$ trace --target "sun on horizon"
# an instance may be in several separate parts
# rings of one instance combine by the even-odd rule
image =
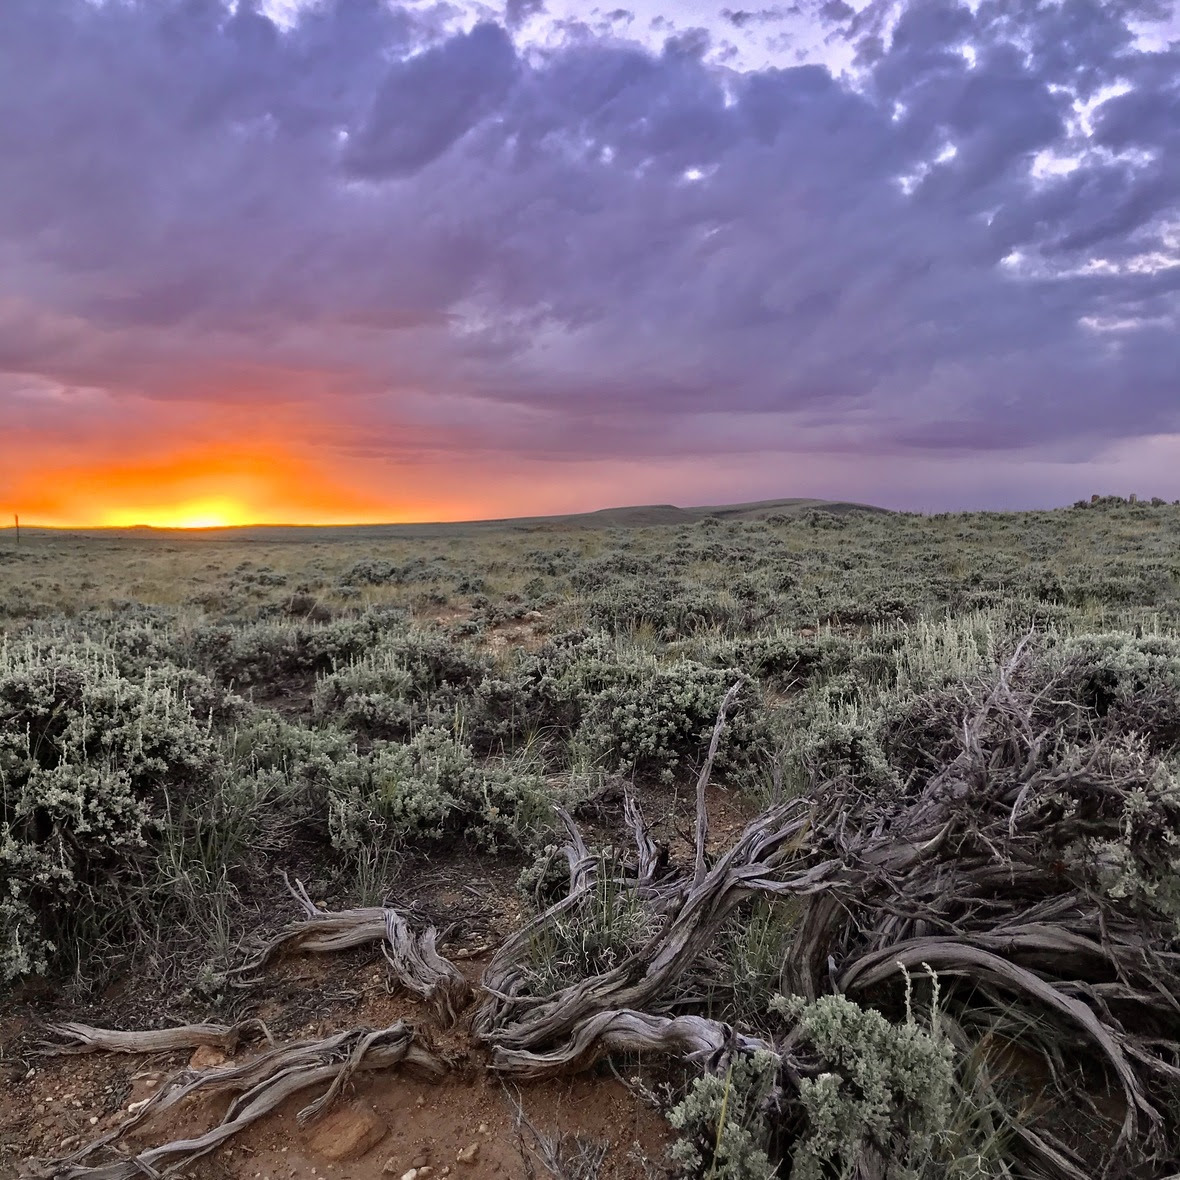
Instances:
[[[269,437],[258,427],[250,438],[200,438],[181,448],[162,446],[153,451],[146,436],[139,453],[126,458],[113,447],[94,448],[91,452],[67,448],[13,473],[10,489],[0,489],[0,507],[9,507],[31,526],[70,529],[145,527],[196,530],[267,524],[317,525],[386,522],[416,511],[429,512],[430,505],[405,502],[405,498],[372,487],[352,469],[342,470],[343,464],[302,454],[284,437]]]
[[[183,502],[176,505],[114,509],[103,514],[99,527],[141,527],[184,529],[203,529],[239,526],[258,523],[257,514],[252,512],[242,503],[228,498],[218,497]]]

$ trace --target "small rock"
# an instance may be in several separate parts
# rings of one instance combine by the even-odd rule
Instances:
[[[386,1135],[388,1128],[368,1105],[358,1101],[329,1115],[317,1128],[309,1141],[309,1150],[330,1160],[355,1160],[366,1154]]]
[[[189,1060],[189,1068],[196,1070],[203,1070],[217,1067],[225,1064],[228,1060],[227,1054],[212,1046],[202,1045],[195,1050]]]
[[[480,1145],[477,1141],[459,1150],[457,1154],[457,1162],[467,1165],[473,1164],[476,1160],[479,1152]]]
[[[489,1133],[489,1129],[488,1124],[484,1123],[480,1123],[477,1129],[479,1134],[483,1134],[485,1135]]]

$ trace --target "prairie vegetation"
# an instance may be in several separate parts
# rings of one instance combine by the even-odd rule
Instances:
[[[202,1091],[237,1096],[206,1136],[130,1152],[115,1132],[41,1166],[44,1175],[118,1178],[186,1166],[301,1090],[314,1120],[358,1071],[413,1068],[445,1085],[457,1060],[438,1046],[461,1029],[466,1063],[510,1081],[613,1071],[667,1115],[676,1141],[659,1168],[694,1177],[868,1178],[1166,1176],[1180,1163],[1180,506],[1107,499],[1053,512],[922,517],[789,504],[656,524],[581,521],[382,534],[344,529],[239,538],[0,536],[0,982],[24,1023],[4,1052],[13,1087],[34,1086],[39,1040],[82,1049],[162,1045],[111,1041],[109,995],[127,996],[122,1032],[150,1032],[175,1047],[246,1040],[274,963],[302,954],[345,974],[383,964],[389,983],[421,1001],[421,1017],[373,1030],[342,1025],[316,1040],[286,1038],[280,1013],[265,1053],[163,1086],[133,1123]]]

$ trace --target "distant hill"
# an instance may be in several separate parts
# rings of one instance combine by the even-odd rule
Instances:
[[[853,512],[886,513],[886,509],[851,502],[790,498],[737,504],[682,507],[669,504],[616,507],[575,514],[453,522],[322,526],[318,525],[256,525],[195,529],[155,528],[148,526],[82,529],[53,529],[21,525],[21,537],[51,536],[104,539],[151,539],[279,542],[283,541],[338,540],[454,537],[487,531],[542,531],[578,528],[638,527],[693,524],[707,517],[757,520],[773,515],[798,515],[812,508],[838,514]],[[1,535],[13,534],[13,528],[0,529]]]
[[[889,510],[850,502],[837,502],[814,499],[793,498],[724,505],[707,505],[684,508],[672,505],[649,505],[604,509],[589,513],[547,518],[555,523],[615,526],[640,526],[666,524],[691,524],[709,516],[721,519],[762,519],[773,514],[796,515],[811,508],[839,514],[855,511],[884,513]]]

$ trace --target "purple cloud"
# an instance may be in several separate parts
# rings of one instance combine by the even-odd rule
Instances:
[[[484,447],[511,457],[678,454],[861,447],[879,454],[1016,452],[1064,444],[1095,455],[1114,442],[1180,430],[1180,48],[1140,49],[1131,24],[1160,13],[1145,3],[910,0],[894,16],[824,4],[872,63],[850,82],[818,64],[741,73],[715,64],[705,30],[679,35],[656,54],[612,35],[579,35],[546,50],[514,44],[512,30],[541,6],[513,2],[509,20],[453,31],[453,13],[359,0],[324,0],[281,29],[252,4],[204,0],[6,0],[0,8],[0,373],[158,399],[327,397],[365,445],[397,446],[396,422],[414,420],[449,447],[447,414],[459,398]],[[727,19],[740,26],[763,15],[734,9]],[[221,380],[246,369],[275,379]]]

